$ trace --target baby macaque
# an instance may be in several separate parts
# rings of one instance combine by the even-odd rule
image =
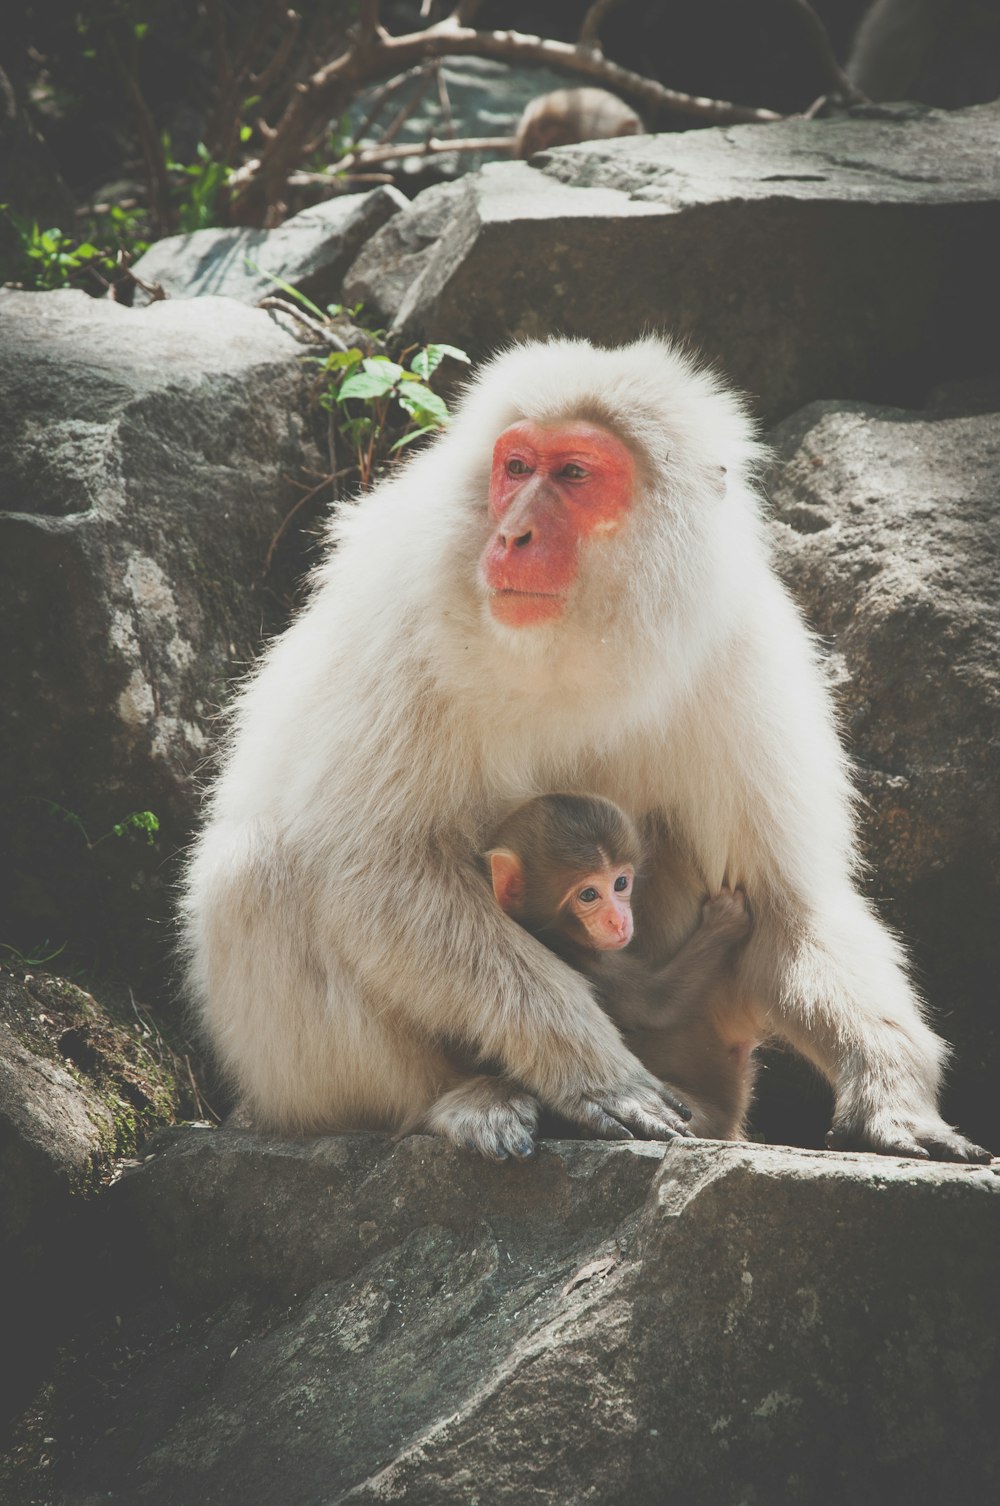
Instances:
[[[536,153],[553,147],[585,141],[643,134],[643,123],[635,111],[609,91],[592,87],[557,90],[534,98],[525,108],[516,129],[514,155],[525,160]]]
[[[699,926],[669,964],[654,970],[638,958],[622,955],[633,936],[632,894],[642,860],[642,844],[633,823],[619,807],[604,798],[560,794],[539,797],[518,808],[503,822],[486,856],[494,894],[501,908],[552,951],[591,981],[600,1004],[621,1030],[629,1047],[647,1067],[676,1090],[692,1111],[690,1127],[695,1135],[728,1140],[740,1137],[753,1083],[751,1056],[755,1042],[727,1038],[712,1012],[713,995],[726,977],[735,952],[751,933],[752,921],[743,891],[726,888],[703,904]]]

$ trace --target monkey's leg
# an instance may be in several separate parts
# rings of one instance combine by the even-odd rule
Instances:
[[[539,1118],[539,1106],[536,1100],[510,1079],[482,1074],[468,1079],[443,1094],[431,1107],[416,1128],[442,1135],[456,1144],[477,1151],[492,1160],[504,1160],[511,1156],[523,1160],[533,1155],[535,1148],[533,1136]]]
[[[831,1148],[850,1148],[911,1157],[983,1162],[992,1157],[945,1122],[937,1109],[939,1086],[949,1048],[928,1028],[904,971],[901,949],[858,894],[848,893],[836,913],[828,912],[810,933],[763,934],[759,924],[746,954],[748,980],[755,980],[758,995],[776,1000],[766,1025],[813,1061],[829,1079],[835,1091],[834,1123],[827,1139]]]

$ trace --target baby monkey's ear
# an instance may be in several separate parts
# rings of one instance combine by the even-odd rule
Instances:
[[[495,849],[487,854],[490,866],[492,886],[497,903],[508,915],[517,915],[523,902],[525,889],[524,874],[520,858],[512,851],[505,849]]]

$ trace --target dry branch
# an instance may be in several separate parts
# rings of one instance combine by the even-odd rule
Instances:
[[[654,114],[664,109],[716,124],[778,121],[781,114],[678,92],[606,59],[600,51],[514,32],[478,31],[460,24],[460,11],[421,32],[392,37],[380,27],[376,0],[366,0],[345,51],[296,87],[286,109],[260,154],[233,175],[230,217],[234,223],[262,224],[271,206],[281,203],[290,176],[303,158],[308,143],[367,85],[424,62],[448,56],[478,56],[506,62],[542,64],[603,85]]]

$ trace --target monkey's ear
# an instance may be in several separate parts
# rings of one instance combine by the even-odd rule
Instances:
[[[498,904],[508,914],[515,914],[523,901],[525,885],[522,865],[518,856],[510,850],[496,849],[488,853],[493,891]]]

